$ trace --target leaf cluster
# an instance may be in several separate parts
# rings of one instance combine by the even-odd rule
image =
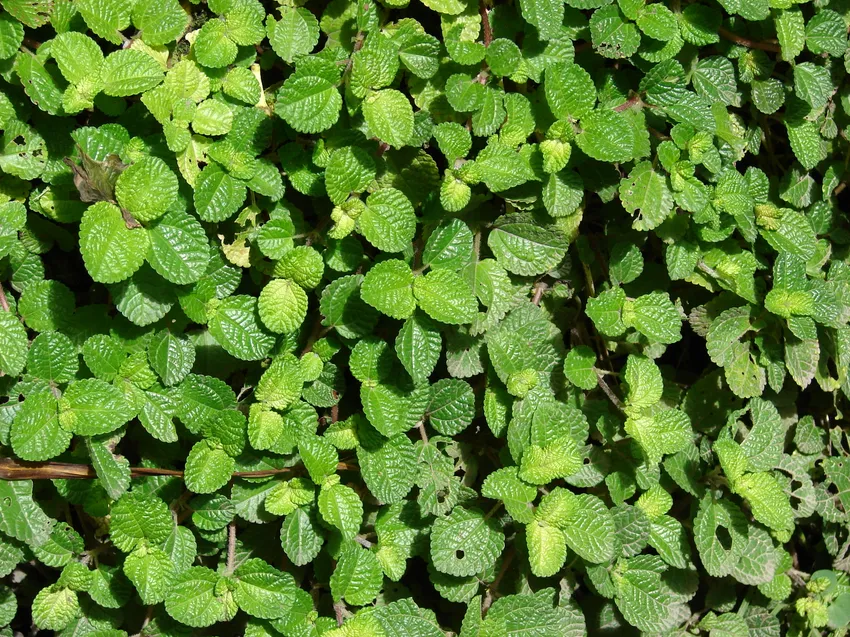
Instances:
[[[360,0],[3,0],[0,24],[0,637],[24,634],[97,637],[215,635],[259,637],[580,637],[616,634],[727,637],[842,637],[850,631],[850,267],[850,98],[847,0]]]

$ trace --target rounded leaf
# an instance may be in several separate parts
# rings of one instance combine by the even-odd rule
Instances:
[[[504,548],[505,542],[504,535],[493,520],[486,519],[480,511],[456,507],[448,516],[437,518],[433,524],[430,540],[430,553],[434,568],[449,575],[465,577],[478,574],[494,564]]]
[[[178,192],[178,179],[165,162],[157,157],[150,156],[143,158],[123,171],[118,178],[114,189],[119,205],[126,210],[136,219],[144,222],[153,220],[163,215],[170,206],[176,201]]]
[[[135,227],[124,218],[119,208],[106,202],[99,202],[87,208],[80,225],[80,249],[88,272],[95,281],[103,283],[117,283],[128,278],[141,267],[148,251],[149,241],[147,230],[141,227]]]
[[[274,279],[267,284],[261,292],[258,301],[259,315],[264,325],[273,332],[280,333],[287,333],[295,331],[303,322],[306,316],[308,301],[307,295],[299,285],[287,279]]]

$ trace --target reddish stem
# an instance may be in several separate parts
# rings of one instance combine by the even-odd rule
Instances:
[[[93,467],[88,465],[57,462],[27,462],[9,458],[2,458],[0,462],[0,480],[14,481],[19,480],[54,479],[95,479],[97,475]],[[152,476],[162,476],[183,477],[184,472],[180,470],[145,467],[130,467],[131,477],[136,478]],[[233,477],[252,478],[270,477],[295,472],[297,468],[289,467],[284,468],[254,471],[239,471],[232,473]],[[344,470],[357,471],[359,467],[346,463],[338,463],[337,470]]]
[[[485,5],[484,0],[479,3],[479,13],[481,17],[482,23],[484,42],[484,47],[489,47],[493,39],[492,31],[489,19],[489,11]]]
[[[771,43],[752,40],[734,33],[722,27],[718,30],[718,34],[723,38],[734,43],[748,48],[757,49],[769,52],[777,53],[781,53],[781,48],[779,45]]]

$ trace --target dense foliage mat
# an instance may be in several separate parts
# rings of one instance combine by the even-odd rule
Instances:
[[[588,635],[844,636],[850,619],[850,446],[845,415],[850,395],[850,225],[847,214],[850,107],[847,0],[520,0],[492,5],[486,0],[278,0],[3,0],[0,15],[0,619],[0,634],[288,637],[577,637]]]

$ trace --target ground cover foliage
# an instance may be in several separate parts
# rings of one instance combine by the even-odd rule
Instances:
[[[474,0],[289,1],[225,0],[3,0],[0,27],[0,518],[0,634],[300,637],[470,637],[705,634],[714,637],[845,636],[850,618],[850,460],[845,415],[850,395],[850,239],[845,188],[850,151],[846,0],[671,0],[524,0],[479,4]]]

